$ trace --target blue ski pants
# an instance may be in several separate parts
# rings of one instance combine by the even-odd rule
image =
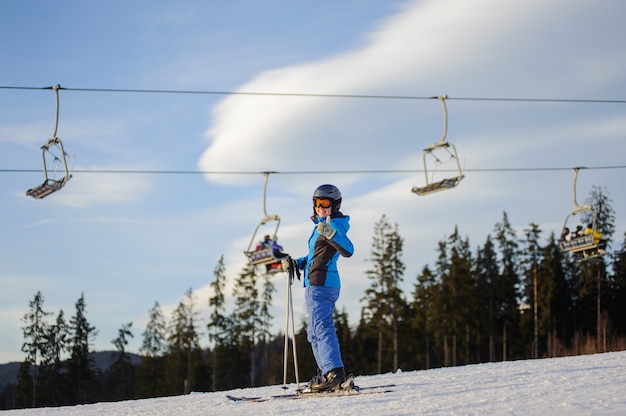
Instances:
[[[341,355],[339,343],[332,316],[335,308],[335,304],[339,297],[340,289],[336,288],[321,286],[307,286],[305,289],[305,300],[308,312],[307,338],[311,345],[313,354],[318,367],[324,374],[335,368],[344,367]]]

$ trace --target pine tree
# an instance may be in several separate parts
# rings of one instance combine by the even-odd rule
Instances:
[[[417,278],[417,282],[414,286],[412,307],[413,315],[411,330],[413,340],[422,339],[424,341],[415,352],[415,358],[417,363],[422,363],[418,367],[426,369],[430,369],[432,365],[431,360],[431,348],[432,329],[434,324],[433,319],[432,312],[438,285],[434,275],[428,266],[424,266],[421,273]]]
[[[66,321],[63,310],[61,308],[54,323],[48,326],[46,334],[45,348],[42,355],[41,384],[45,395],[43,403],[47,406],[57,406],[69,403],[67,395],[67,382],[65,361],[63,361],[62,353],[69,351],[70,333],[70,327]]]
[[[273,303],[273,295],[276,291],[276,288],[271,279],[272,275],[266,273],[262,278],[262,288],[259,313],[259,329],[257,335],[257,339],[260,345],[262,352],[262,358],[260,367],[262,371],[262,376],[263,384],[268,384],[268,367],[269,355],[268,344],[271,337],[271,330],[273,317],[270,310]]]
[[[142,344],[139,351],[148,357],[157,357],[166,351],[166,324],[159,302],[155,301],[154,305],[149,311],[149,320],[142,335],[143,339]]]
[[[31,363],[26,360],[20,363],[18,373],[18,383],[14,395],[14,408],[20,409],[25,408],[32,407],[33,383],[33,379],[31,373]]]
[[[397,224],[392,228],[384,214],[379,222],[375,224],[371,255],[372,268],[365,272],[372,283],[370,288],[366,289],[364,298],[360,299],[367,305],[362,309],[363,318],[376,328],[378,337],[378,369],[378,373],[382,372],[383,340],[385,336],[391,337],[393,358],[392,371],[398,370],[399,350],[398,328],[401,320],[404,316],[408,307],[403,297],[403,293],[400,287],[403,277],[405,266],[401,259],[403,248],[403,241],[398,232]]]
[[[450,307],[450,292],[449,294],[450,285],[446,284],[450,278],[451,263],[449,256],[448,244],[446,240],[442,240],[438,242],[438,250],[439,254],[436,263],[435,273],[437,281],[437,288],[433,300],[433,312],[434,319],[437,323],[433,328],[433,338],[435,345],[443,355],[442,363],[445,367],[451,364],[449,343],[450,343],[449,337],[453,328]]]
[[[439,242],[439,254],[437,262],[436,276],[438,285],[432,296],[432,314],[437,323],[433,327],[434,342],[443,350],[443,366],[456,365],[459,361],[470,362],[470,347],[472,339],[480,340],[479,331],[479,322],[474,312],[478,307],[475,291],[476,283],[472,271],[474,267],[468,240],[461,238],[456,225],[454,231],[447,240]]]
[[[610,279],[607,283],[609,289],[605,303],[607,304],[606,308],[613,321],[613,328],[620,336],[626,336],[626,310],[626,251],[623,249],[626,248],[626,232],[623,237],[622,245],[622,249],[615,254],[615,260],[612,266],[613,273],[610,275]]]
[[[589,197],[585,201],[585,203],[593,207],[595,211],[589,211],[583,214],[583,228],[589,224],[593,224],[595,223],[597,231],[602,234],[602,240],[606,242],[606,247],[610,246],[615,229],[615,212],[612,206],[612,201],[606,188],[597,185],[592,187]]]
[[[515,231],[509,222],[508,215],[504,211],[502,222],[496,223],[495,230],[495,236],[500,252],[500,273],[498,285],[496,292],[496,315],[502,329],[502,360],[507,360],[509,356],[509,346],[508,342],[509,338],[514,339],[515,331],[518,326],[519,315],[518,312],[518,300],[519,298],[518,289],[520,282],[519,274],[518,249],[518,243]]]
[[[260,308],[259,291],[257,287],[257,277],[254,268],[246,265],[235,282],[233,290],[233,295],[235,299],[235,306],[232,320],[234,324],[236,344],[247,358],[246,360],[249,364],[249,368],[248,386],[253,387],[256,383],[254,344],[262,324],[260,313]]]
[[[123,325],[118,331],[118,336],[110,342],[116,347],[115,360],[110,367],[111,375],[109,390],[112,395],[112,400],[126,400],[135,398],[135,384],[136,377],[134,365],[130,362],[130,358],[126,351],[126,347],[128,344],[128,338],[134,336],[131,330],[132,322]]]
[[[208,332],[208,337],[213,346],[211,355],[212,361],[212,378],[211,391],[217,391],[218,387],[218,377],[223,379],[226,371],[219,366],[219,352],[226,350],[225,342],[227,338],[227,332],[229,327],[228,318],[225,314],[225,293],[226,279],[224,261],[224,257],[222,254],[214,270],[214,280],[209,284],[214,294],[209,299],[210,314],[207,326]]]
[[[149,320],[142,335],[143,339],[142,344],[138,351],[143,354],[140,367],[138,371],[138,397],[145,398],[157,397],[166,393],[164,386],[165,373],[163,364],[164,360],[163,355],[167,351],[166,338],[167,329],[165,320],[159,302],[155,301],[154,305],[149,311]]]
[[[45,354],[42,355],[42,364],[46,365],[55,364],[60,364],[62,360],[62,354],[70,349],[68,345],[70,333],[70,327],[65,320],[64,310],[60,309],[54,324],[48,326],[45,337]]]
[[[456,225],[453,234],[449,237],[448,244],[450,248],[450,266],[448,279],[441,282],[449,294],[448,300],[449,304],[448,309],[451,321],[452,366],[461,362],[466,364],[470,362],[470,347],[472,338],[478,339],[478,323],[473,312],[480,306],[476,301],[475,286],[475,280],[472,273],[473,261],[469,246],[469,240],[461,238]]]
[[[536,223],[530,223],[529,228],[525,230],[525,238],[524,242],[526,246],[521,259],[521,263],[524,279],[524,304],[528,306],[522,318],[526,325],[522,326],[526,328],[527,333],[532,334],[532,358],[539,358],[539,305],[538,301],[539,285],[539,267],[542,260],[542,250],[539,244],[540,235],[542,231]]]
[[[38,371],[38,360],[44,350],[46,343],[46,334],[48,330],[48,325],[45,318],[52,313],[43,310],[44,297],[39,290],[33,300],[29,302],[30,311],[21,319],[26,325],[22,328],[25,340],[22,346],[22,351],[26,353],[26,361],[32,364],[32,407],[36,407],[36,398]]]
[[[68,372],[69,386],[74,395],[70,402],[77,404],[90,403],[93,399],[92,395],[97,384],[96,376],[97,376],[92,357],[90,355],[90,346],[97,333],[96,328],[90,325],[86,317],[86,305],[83,293],[75,305],[76,309],[75,314],[70,320],[71,342],[71,354],[68,364]]]
[[[580,287],[578,293],[579,300],[578,311],[579,318],[583,325],[582,330],[586,333],[591,334],[595,332],[598,351],[602,351],[601,340],[603,321],[603,312],[602,299],[609,297],[607,283],[608,278],[607,263],[610,259],[605,256],[594,258],[591,262],[580,263]],[[610,247],[615,227],[615,215],[608,192],[605,188],[595,185],[585,203],[593,207],[594,211],[583,214],[583,228],[589,224],[594,225],[596,230],[601,233],[600,241],[606,248]]]
[[[545,355],[552,357],[562,354],[562,348],[575,336],[575,319],[571,319],[575,316],[575,285],[573,280],[578,278],[572,274],[572,269],[566,261],[564,255],[561,251],[555,237],[552,232],[543,250],[537,276],[538,286],[537,300],[538,308],[538,326],[540,349],[540,357],[542,344],[544,345]]]
[[[190,393],[191,389],[195,384],[195,375],[193,370],[199,364],[200,356],[198,324],[198,319],[199,311],[197,311],[195,298],[191,287],[185,294],[183,299],[173,312],[172,319],[169,326],[169,333],[168,340],[170,353],[168,357],[170,374],[171,386],[177,392],[176,383],[182,381],[184,395]]]
[[[492,240],[491,235],[487,235],[486,241],[482,247],[478,249],[476,264],[476,282],[477,301],[479,305],[484,305],[478,311],[479,326],[480,330],[479,334],[480,340],[487,340],[487,345],[486,354],[488,361],[492,362],[496,360],[495,342],[496,340],[496,289],[499,278],[499,267],[494,244]],[[477,361],[482,362],[481,348],[479,348],[477,354]]]

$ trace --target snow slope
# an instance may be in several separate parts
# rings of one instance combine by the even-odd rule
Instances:
[[[53,415],[73,416],[102,415],[116,416],[129,415],[289,415],[377,415],[416,415],[433,414],[456,415],[544,415],[549,416],[568,415],[626,415],[626,352],[614,352],[594,355],[485,364],[372,376],[357,377],[357,384],[362,386],[395,383],[394,391],[390,393],[345,397],[310,398],[298,400],[272,400],[260,403],[234,402],[227,399],[225,394],[260,396],[282,394],[281,386],[275,386],[211,393],[199,393],[183,396],[57,408],[15,410],[2,412],[2,416]]]

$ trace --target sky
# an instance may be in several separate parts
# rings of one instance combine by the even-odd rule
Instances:
[[[550,414],[554,416],[589,415],[622,415],[626,410],[626,400],[623,394],[626,383],[626,351],[600,354],[546,359],[492,363],[417,371],[398,372],[372,376],[356,377],[355,384],[361,387],[369,387],[394,384],[390,392],[347,397],[315,397],[295,400],[275,399],[262,402],[237,402],[228,400],[226,395],[256,397],[282,396],[285,392],[280,385],[236,390],[227,392],[195,393],[191,395],[55,408],[13,410],[3,411],[7,416],[50,415],[76,416],[103,415],[111,416],[124,415],[146,416],[153,415],[206,415],[209,408],[211,414],[246,415],[324,415],[333,414],[369,416],[398,415],[530,415]],[[288,380],[288,393],[294,392],[296,384]]]
[[[343,193],[342,211],[349,216],[355,255],[339,262],[343,288],[337,307],[345,309],[352,324],[359,320],[374,227],[384,214],[404,240],[404,292],[410,298],[418,273],[437,258],[437,243],[457,230],[477,249],[506,214],[521,238],[531,222],[539,225],[544,241],[553,233],[559,235],[567,214],[574,208],[572,167],[582,167],[576,188],[580,205],[596,185],[606,189],[617,217],[613,249],[620,249],[626,229],[626,202],[621,190],[626,164],[626,52],[625,4],[619,0],[543,1],[452,0],[332,1],[111,1],[104,4],[68,0],[56,1],[0,1],[0,230],[0,362],[23,360],[21,319],[28,311],[28,304],[39,290],[52,320],[61,308],[68,319],[74,314],[76,301],[84,294],[87,319],[98,331],[93,348],[107,351],[122,325],[132,321],[134,336],[127,349],[137,352],[150,308],[158,301],[167,317],[190,288],[206,321],[210,286],[220,256],[224,256],[229,286],[247,262],[244,253],[265,213],[280,216],[278,242],[294,257],[306,255],[312,192],[319,184],[334,183]],[[456,147],[465,177],[455,189],[419,197],[410,190],[425,183],[422,149],[442,139],[444,112],[438,96],[447,95],[447,141]],[[55,129],[55,85],[61,85],[57,133],[73,163],[74,175],[63,189],[39,201],[26,196],[26,190],[43,183],[41,148]],[[274,317],[277,330],[283,329],[286,277],[275,275]],[[427,165],[431,182],[452,175],[456,165],[443,158],[440,166]],[[305,313],[301,283],[293,291],[297,321]],[[270,172],[265,202],[263,207],[263,172]],[[275,230],[272,222],[258,232]],[[209,345],[205,332],[200,345]]]

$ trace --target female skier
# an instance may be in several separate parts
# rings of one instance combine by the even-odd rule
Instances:
[[[326,184],[318,187],[313,194],[313,214],[311,218],[315,226],[308,241],[309,249],[308,255],[297,259],[292,263],[299,269],[304,271],[305,300],[308,312],[307,338],[310,343],[318,368],[318,374],[312,378],[308,386],[311,391],[336,390],[345,381],[345,372],[336,331],[332,317],[336,302],[339,297],[341,284],[337,266],[338,256],[349,257],[353,254],[354,246],[347,236],[350,217],[340,213],[342,196],[338,188],[333,185]],[[283,269],[287,270],[291,264],[290,260],[283,260]]]

